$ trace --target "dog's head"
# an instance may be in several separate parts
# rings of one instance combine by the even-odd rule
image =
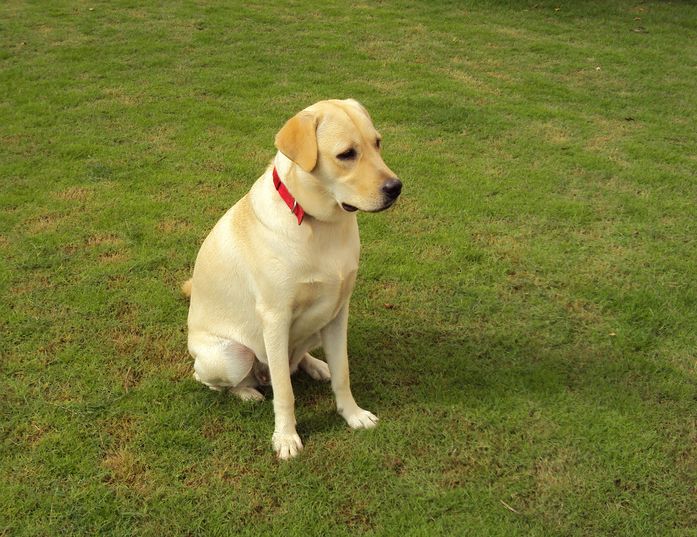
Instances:
[[[275,142],[277,149],[296,164],[306,180],[302,183],[314,190],[312,202],[321,200],[324,215],[329,211],[352,212],[358,210],[377,212],[388,208],[395,202],[401,191],[402,183],[383,161],[381,154],[381,137],[375,128],[367,110],[354,99],[321,101],[305,109],[290,119],[276,135]]]

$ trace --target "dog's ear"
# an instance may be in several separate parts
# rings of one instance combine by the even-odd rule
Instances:
[[[317,120],[317,116],[307,111],[303,111],[290,118],[277,134],[275,138],[275,145],[277,149],[307,172],[311,172],[316,166],[318,153],[316,136]]]

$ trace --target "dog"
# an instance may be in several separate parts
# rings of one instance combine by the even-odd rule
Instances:
[[[295,457],[304,447],[297,433],[291,376],[299,367],[316,380],[331,380],[338,413],[355,429],[375,427],[379,418],[356,404],[350,388],[347,343],[349,303],[358,270],[360,242],[356,211],[379,212],[395,204],[403,185],[381,157],[381,138],[365,108],[354,99],[321,101],[306,108],[287,121],[275,137],[276,155],[262,176],[255,182],[250,191],[222,216],[202,244],[191,277],[181,288],[190,298],[188,321],[188,349],[194,360],[194,378],[214,390],[227,389],[243,400],[263,400],[263,396],[256,388],[271,381],[275,421],[272,446],[280,460]],[[327,362],[317,359],[308,352],[322,345]]]

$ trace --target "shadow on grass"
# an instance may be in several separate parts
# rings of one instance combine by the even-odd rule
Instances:
[[[585,340],[550,347],[543,334],[530,330],[529,334],[500,331],[494,334],[432,330],[422,327],[387,333],[376,324],[358,318],[350,335],[352,391],[359,405],[372,411],[385,422],[402,422],[432,416],[437,429],[439,414],[470,416],[474,423],[515,417],[519,424],[525,424],[529,413],[541,411],[555,422],[584,422],[588,428],[594,416],[660,426],[660,416],[688,412],[697,392],[694,382],[681,371],[621,347]],[[346,430],[346,424],[336,413],[334,399],[329,383],[315,381],[301,371],[293,376],[298,432],[306,442],[314,437]],[[260,421],[268,428],[273,427],[272,389],[268,386],[260,388],[267,400],[262,403],[242,403],[235,397],[202,390],[201,396],[218,409],[214,413],[234,419],[236,415],[247,425]]]
[[[513,407],[526,400],[553,409],[562,401],[618,411],[639,417],[667,410],[687,411],[697,396],[697,386],[686,372],[674,367],[661,357],[633,350],[630,341],[617,343],[578,337],[562,344],[550,344],[545,333],[526,326],[522,332],[500,330],[494,333],[442,331],[420,327],[406,331],[388,334],[374,326],[362,325],[354,334],[352,369],[352,388],[358,403],[376,411],[401,412],[405,406],[414,411],[450,406],[465,410],[486,407]],[[302,405],[304,387],[298,390]]]

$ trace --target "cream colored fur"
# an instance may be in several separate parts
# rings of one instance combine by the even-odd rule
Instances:
[[[188,348],[194,359],[195,378],[215,390],[228,389],[246,401],[264,398],[256,387],[271,380],[274,395],[275,429],[272,439],[274,449],[281,459],[294,457],[303,447],[297,434],[291,374],[299,367],[317,380],[331,380],[338,411],[352,428],[372,428],[378,417],[358,406],[350,390],[347,342],[349,302],[358,270],[360,242],[355,209],[374,212],[388,207],[395,199],[386,199],[382,186],[395,177],[380,157],[379,136],[364,108],[354,100],[318,102],[290,119],[275,138],[278,151],[271,164],[246,195],[221,218],[205,240],[197,256],[192,279],[182,285],[182,291],[191,297],[188,321]],[[286,186],[307,213],[301,226],[274,188],[272,178],[273,165]],[[320,345],[324,347],[327,363],[310,356],[309,352]],[[354,160],[337,157],[351,147],[356,153]]]

